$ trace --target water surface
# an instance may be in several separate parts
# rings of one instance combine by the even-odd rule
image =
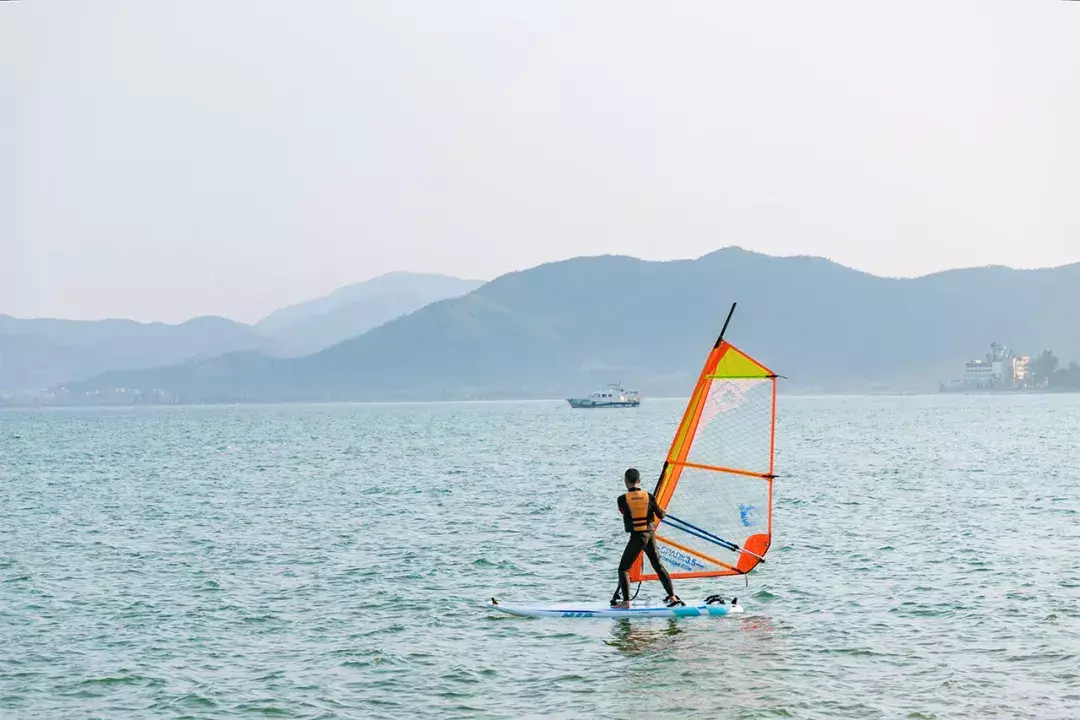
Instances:
[[[679,582],[676,589],[689,600],[723,589],[748,607],[744,616],[713,619],[533,620],[491,614],[482,603],[492,595],[509,600],[607,600],[625,536],[614,503],[629,464],[655,478],[683,405],[677,401],[648,400],[637,410],[573,411],[558,402],[424,405],[343,405],[65,410],[0,412],[0,717],[308,718],[521,717],[1076,718],[1080,704],[1080,396],[781,398],[773,549],[750,581]],[[642,596],[661,596],[659,586],[645,585]]]

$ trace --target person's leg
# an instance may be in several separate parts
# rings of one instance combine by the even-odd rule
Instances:
[[[668,596],[673,598],[675,595],[671,579],[666,569],[660,560],[654,534],[649,533],[647,542],[644,545],[644,551],[649,560],[650,564],[658,576]]]
[[[645,543],[643,533],[631,533],[621,558],[619,566],[619,584],[622,600],[628,603],[630,599],[629,588],[629,571],[640,554]]]

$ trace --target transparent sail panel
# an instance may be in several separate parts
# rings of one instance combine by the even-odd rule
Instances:
[[[742,470],[763,474],[770,473],[772,433],[772,379],[755,379],[721,380],[712,380],[707,392],[706,398],[686,461],[695,464]]]

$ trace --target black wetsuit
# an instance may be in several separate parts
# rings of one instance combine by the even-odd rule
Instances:
[[[651,493],[648,493],[648,529],[641,531],[635,530],[630,510],[628,506],[625,494],[618,497],[618,507],[623,516],[624,528],[630,535],[619,565],[619,584],[622,601],[629,601],[629,571],[643,550],[652,567],[658,576],[668,596],[675,596],[671,580],[659,557],[654,532],[654,518],[662,519],[666,514],[660,509]]]

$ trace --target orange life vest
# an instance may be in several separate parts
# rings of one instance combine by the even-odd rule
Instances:
[[[634,532],[643,532],[654,529],[653,516],[651,511],[649,493],[639,488],[627,492],[624,496],[626,505],[631,517],[631,525]]]

